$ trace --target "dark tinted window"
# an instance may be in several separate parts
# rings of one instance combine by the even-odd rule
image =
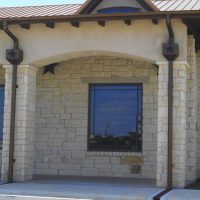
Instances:
[[[119,13],[127,13],[140,12],[141,10],[140,8],[132,7],[109,7],[111,8],[106,8],[98,10],[98,13],[100,14],[104,14]]]
[[[141,151],[142,149],[142,109],[142,96],[143,90],[141,84],[134,84],[118,85],[90,85],[90,100],[89,123],[89,150],[103,150],[118,151],[122,150],[127,151]]]

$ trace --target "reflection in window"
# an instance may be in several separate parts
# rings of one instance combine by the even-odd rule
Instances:
[[[121,151],[133,151],[138,152],[142,151],[142,95],[143,91],[142,84],[97,84],[95,85],[90,85],[89,91],[90,95],[89,116],[89,142],[88,146],[89,150]]]
[[[99,9],[98,12],[100,14],[105,14],[120,13],[129,13],[140,12],[141,10],[140,8],[134,7],[108,7],[110,8]]]

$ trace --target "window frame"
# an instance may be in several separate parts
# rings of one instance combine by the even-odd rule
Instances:
[[[116,6],[112,7],[108,7],[97,10],[97,13],[100,14],[110,14],[125,13],[137,13],[142,11],[142,9],[138,7],[124,6]],[[121,11],[120,13],[120,8],[121,9],[134,9],[134,12],[123,12]],[[118,9],[119,11],[119,12],[106,12],[106,13],[104,12],[112,9]]]
[[[87,151],[90,152],[119,152],[136,153],[142,153],[143,151],[143,102],[144,90],[143,83],[89,83],[88,86],[88,116],[87,139]],[[114,150],[110,149],[94,149],[90,148],[90,129],[92,120],[91,111],[92,108],[91,103],[91,88],[94,86],[141,86],[142,93],[141,94],[141,125],[142,123],[141,132],[141,150],[129,150],[117,149],[119,150],[113,149]]]

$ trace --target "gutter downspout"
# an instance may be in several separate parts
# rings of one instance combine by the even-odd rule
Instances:
[[[4,21],[3,24],[3,29],[6,34],[13,40],[14,46],[13,44],[13,49],[7,49],[6,52],[6,58],[12,65],[12,87],[11,102],[11,106],[10,125],[10,135],[9,150],[9,154],[8,173],[8,178],[7,176],[8,183],[12,183],[13,181],[13,164],[15,160],[14,159],[14,147],[15,131],[16,103],[16,98],[17,78],[17,71],[18,65],[22,62],[23,58],[23,51],[19,49],[19,43],[17,37],[8,29],[8,25],[6,21]]]
[[[153,200],[158,200],[172,189],[173,185],[172,183],[173,181],[173,62],[178,58],[179,54],[179,45],[175,44],[174,33],[171,22],[171,16],[167,14],[166,19],[166,23],[168,31],[169,36],[169,40],[167,44],[163,44],[162,51],[163,56],[167,59],[169,64],[168,65],[168,162],[167,167],[168,165],[167,181],[167,185],[166,189],[159,194],[154,197]]]

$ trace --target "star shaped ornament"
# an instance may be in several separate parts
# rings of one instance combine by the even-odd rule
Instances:
[[[50,73],[54,75],[55,75],[55,67],[60,63],[54,63],[44,66],[44,70],[43,75],[48,74],[46,73]]]

